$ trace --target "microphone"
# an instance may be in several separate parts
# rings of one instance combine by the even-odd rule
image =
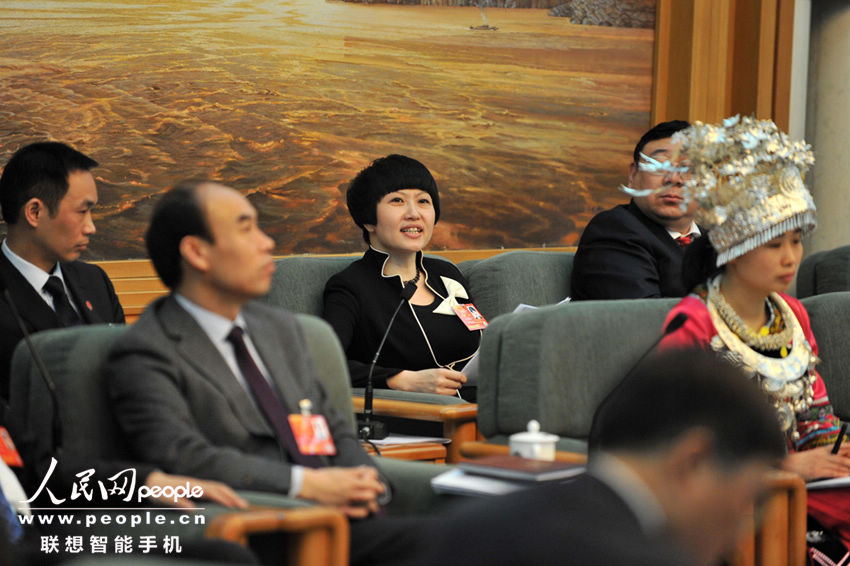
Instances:
[[[374,396],[373,385],[373,371],[397,314],[404,303],[410,300],[417,290],[416,283],[411,281],[402,288],[400,295],[400,301],[392,315],[369,368],[364,395],[364,407],[363,418],[358,420],[358,433],[361,440],[383,439],[389,435],[384,422],[373,420],[373,400]]]
[[[596,445],[595,435],[597,418],[602,411],[609,398],[614,394],[629,377],[635,369],[658,345],[665,337],[681,328],[687,321],[689,317],[686,313],[681,312],[674,316],[670,321],[662,333],[644,352],[637,361],[633,364],[613,389],[609,392],[595,410],[592,420],[591,428],[588,439],[588,451]]]
[[[0,289],[9,307],[11,314],[17,323],[33,359],[44,381],[53,405],[53,415],[52,430],[53,434],[52,445],[52,453],[57,454],[62,446],[62,425],[60,415],[60,409],[55,384],[37,349],[32,341],[31,336],[13,300],[3,277],[0,275]]]

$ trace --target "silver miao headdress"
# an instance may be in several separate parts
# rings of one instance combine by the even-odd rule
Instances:
[[[640,165],[643,170],[672,171],[689,174],[683,184],[683,195],[686,201],[697,200],[696,222],[708,230],[708,236],[718,255],[717,266],[724,265],[790,230],[801,229],[805,234],[816,227],[816,206],[803,181],[804,173],[815,163],[811,147],[803,141],[793,141],[770,120],[734,116],[715,126],[695,121],[692,126],[673,135],[673,143],[680,144],[673,164],[650,159]]]

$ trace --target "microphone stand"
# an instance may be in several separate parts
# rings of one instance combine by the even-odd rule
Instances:
[[[53,405],[53,415],[52,431],[53,435],[51,448],[53,454],[58,454],[62,446],[62,425],[60,415],[60,409],[55,384],[48,370],[34,344],[22,318],[4,282],[0,282],[2,286],[2,292],[5,299],[9,306],[10,310],[18,325],[33,359],[44,381]]]
[[[385,439],[389,435],[385,423],[373,419],[373,400],[374,396],[373,381],[373,371],[393,323],[402,305],[412,297],[416,290],[416,284],[411,282],[404,286],[401,292],[401,299],[392,315],[370,366],[364,394],[364,407],[363,418],[358,420],[358,436],[362,441]]]

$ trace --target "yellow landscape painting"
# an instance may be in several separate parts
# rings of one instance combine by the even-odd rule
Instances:
[[[346,3],[321,0],[189,1],[70,0],[36,1],[3,0],[0,6],[0,164],[25,143],[47,139],[65,141],[101,163],[95,171],[100,193],[97,229],[85,259],[120,259],[145,257],[142,238],[155,196],[183,178],[215,178],[244,192],[260,212],[261,226],[276,240],[276,254],[357,252],[364,245],[345,208],[345,190],[350,179],[374,158],[391,153],[404,153],[425,163],[434,174],[440,191],[442,214],[431,245],[432,250],[575,245],[585,223],[599,210],[627,200],[616,188],[624,181],[634,143],[649,124],[653,30],[577,25],[544,9],[486,9],[487,23],[496,30],[473,30],[483,22],[479,8]]]

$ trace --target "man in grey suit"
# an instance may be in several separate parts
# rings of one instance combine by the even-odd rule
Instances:
[[[386,486],[345,419],[330,403],[317,377],[296,318],[290,313],[251,301],[268,292],[274,268],[271,252],[274,242],[258,228],[256,209],[237,191],[212,182],[185,182],[166,193],[155,207],[145,241],[156,271],[173,293],[149,306],[112,352],[107,371],[116,417],[138,457],[169,472],[219,480],[235,488],[274,492],[336,506],[352,517],[365,517],[377,511]],[[314,414],[325,416],[336,450],[334,455],[306,455],[301,452],[288,426],[288,415],[299,412],[299,401],[310,399]]]

